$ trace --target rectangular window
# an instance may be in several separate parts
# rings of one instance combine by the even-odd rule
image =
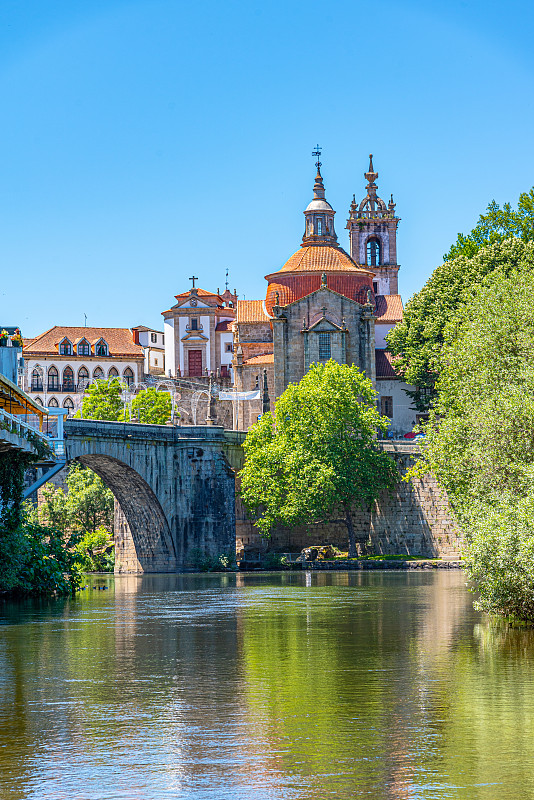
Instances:
[[[157,343],[157,334],[155,333],[151,333],[151,342],[153,343]]]
[[[381,396],[381,412],[382,416],[385,416],[391,419],[393,418],[393,398],[390,396]]]
[[[226,343],[225,348],[225,352],[233,352],[233,344],[231,343]]]
[[[319,218],[317,221],[317,233],[320,237],[322,234],[322,219]]]
[[[77,349],[78,353],[78,355],[86,355],[86,356],[90,355],[90,348],[89,344],[79,344]]]
[[[330,333],[326,332],[320,332],[319,335],[319,361],[325,361],[331,359],[331,342]]]
[[[198,319],[196,318],[191,318],[191,330],[198,330]]]

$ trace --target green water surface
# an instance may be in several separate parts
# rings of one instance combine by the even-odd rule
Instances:
[[[496,624],[472,610],[472,600],[460,571],[396,572],[94,577],[76,599],[0,603],[0,799],[83,800],[185,798],[189,800],[274,800],[323,798],[512,800],[534,798],[534,632]]]

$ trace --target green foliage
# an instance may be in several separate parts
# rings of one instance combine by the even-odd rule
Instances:
[[[46,526],[55,527],[78,537],[77,551],[80,563],[85,571],[113,571],[113,553],[99,554],[97,559],[93,550],[112,544],[110,533],[113,525],[114,497],[111,491],[107,489],[100,478],[91,470],[75,462],[70,468],[66,480],[68,492],[45,483],[42,493],[42,500],[38,514],[40,522]]]
[[[140,392],[132,399],[130,412],[127,410],[121,412],[120,419],[128,421],[132,418],[137,418],[140,423],[153,424],[164,424],[169,420],[172,410],[172,400],[169,392],[165,391],[159,391],[153,388],[149,388]]]
[[[244,444],[245,464],[240,473],[242,499],[248,510],[257,515],[255,524],[263,535],[268,535],[275,525],[294,526],[299,524],[330,519],[341,511],[348,531],[350,553],[356,556],[356,539],[352,518],[354,506],[368,510],[382,491],[392,487],[396,477],[396,468],[391,458],[377,446],[376,430],[387,430],[389,420],[380,416],[376,408],[376,394],[370,381],[354,366],[340,365],[331,359],[327,364],[313,364],[299,384],[290,384],[276,403],[276,415],[266,414],[249,430]]]
[[[85,532],[75,547],[76,561],[80,568],[84,572],[112,572],[114,568],[114,548],[113,537],[107,528],[102,526],[93,531]]]
[[[121,396],[123,385],[118,378],[113,378],[108,380],[98,380],[87,388],[82,401],[82,413],[84,419],[91,419],[109,421],[118,421],[120,417],[123,407],[123,402]]]
[[[236,559],[234,551],[230,552],[222,553],[215,557],[211,556],[200,548],[192,548],[189,553],[189,565],[193,568],[203,572],[227,571],[233,571],[236,567]]]
[[[77,564],[73,547],[76,539],[66,537],[58,528],[41,525],[33,515],[23,513],[15,530],[0,529],[0,591],[18,594],[70,594],[80,585],[81,573]]]
[[[467,236],[459,233],[456,241],[444,256],[445,262],[463,255],[470,258],[482,248],[502,241],[507,238],[517,237],[525,241],[532,241],[534,237],[534,187],[527,193],[520,193],[517,210],[513,210],[508,202],[501,208],[494,200],[489,204],[486,213],[481,215],[474,229]]]
[[[419,471],[432,471],[447,490],[455,512],[466,535],[465,556],[469,573],[480,596],[481,608],[501,613],[532,616],[534,609],[533,527],[530,518],[534,501],[534,360],[534,244],[515,240],[490,247],[485,253],[510,254],[508,269],[501,264],[461,307],[445,329],[435,407],[426,428],[427,436],[421,442],[423,460],[418,466]]]
[[[400,378],[415,387],[411,393],[415,407],[418,411],[427,411],[436,398],[435,386],[441,367],[441,355],[445,340],[445,328],[462,305],[469,301],[477,287],[484,285],[495,271],[507,275],[526,261],[532,258],[533,246],[518,239],[508,239],[500,243],[480,250],[470,258],[465,255],[460,255],[447,261],[436,269],[421,291],[410,300],[405,310],[404,320],[390,331],[387,338],[389,348],[394,356],[395,369]]]

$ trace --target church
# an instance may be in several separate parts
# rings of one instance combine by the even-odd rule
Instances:
[[[271,401],[279,397],[290,382],[298,382],[314,362],[324,362],[332,358],[340,363],[357,365],[373,382],[377,390],[380,413],[391,418],[390,435],[400,436],[410,431],[418,420],[405,385],[395,374],[386,340],[387,333],[403,316],[402,300],[398,292],[398,271],[396,239],[398,223],[392,194],[388,205],[377,194],[378,173],[374,169],[371,154],[366,179],[366,194],[358,205],[354,194],[346,226],[349,235],[350,255],[339,245],[334,223],[335,212],[326,198],[321,163],[318,159],[312,200],[304,211],[304,233],[301,244],[280,269],[265,276],[267,283],[265,300],[237,300],[233,334],[233,371],[235,388],[240,394],[262,387],[265,372]],[[238,427],[245,430],[256,421],[261,410],[257,402],[242,400],[238,416]]]

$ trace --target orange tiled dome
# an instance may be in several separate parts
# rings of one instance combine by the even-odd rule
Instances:
[[[272,315],[272,308],[276,303],[276,296],[278,292],[280,305],[287,305],[319,289],[321,284],[321,275],[326,272],[328,288],[361,303],[366,303],[368,290],[373,291],[372,280],[374,273],[366,269],[360,268],[342,248],[329,245],[310,245],[301,247],[297,252],[293,254],[279,271],[266,276],[269,283],[267,291],[266,306],[268,313]]]

